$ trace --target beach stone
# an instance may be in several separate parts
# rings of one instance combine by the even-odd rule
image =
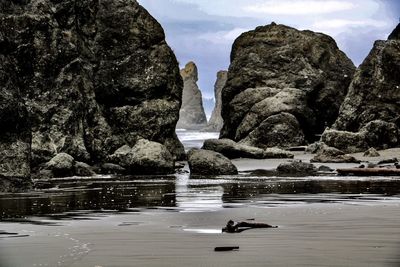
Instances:
[[[65,153],[60,153],[55,156],[48,162],[45,165],[45,169],[51,170],[54,175],[54,177],[63,177],[70,176],[74,175],[74,170],[75,162],[74,158],[70,155]]]
[[[324,145],[321,149],[317,151],[317,153],[311,160],[311,162],[328,163],[359,163],[361,162],[352,156],[348,155],[347,155],[342,151],[338,149]]]
[[[369,148],[363,155],[363,156],[368,157],[379,157],[380,155],[376,149],[374,148]]]
[[[370,53],[359,67],[356,72],[351,83],[347,96],[341,107],[339,115],[332,128],[336,131],[355,133],[351,137],[348,133],[342,134],[343,138],[347,136],[357,139],[357,143],[352,145],[352,151],[363,152],[370,147],[374,147],[378,149],[396,147],[400,145],[400,111],[399,107],[400,99],[400,51],[399,24],[386,41],[380,40],[376,41]],[[343,142],[334,137],[340,135],[336,132],[326,131],[322,137],[328,145],[336,147],[340,149],[344,149]]]
[[[213,151],[201,149],[193,149],[188,152],[188,160],[190,171],[192,175],[236,175],[238,172],[237,168],[232,163],[229,159],[220,153]]]
[[[332,172],[335,170],[331,168],[328,166],[322,165],[318,167],[317,171],[320,172]]]
[[[281,163],[277,168],[277,173],[280,175],[301,176],[311,176],[316,174],[317,170],[315,166],[313,164],[299,161],[293,161],[289,162]]]
[[[135,174],[139,175],[148,174],[169,174],[174,172],[174,158],[164,145],[144,139],[140,139],[132,148],[126,145],[123,146],[117,150],[116,150],[114,154],[110,156],[110,160],[115,164],[117,164],[126,169],[127,169],[130,174]]]
[[[335,121],[341,104],[345,97],[355,69],[351,61],[343,52],[339,50],[334,40],[325,34],[308,31],[302,31],[283,25],[272,23],[241,34],[235,41],[232,48],[230,65],[226,84],[222,91],[222,115],[224,122],[220,137],[231,139],[237,142],[245,141],[252,145],[263,147],[275,145],[283,147],[296,146],[315,141],[316,134],[320,134]],[[267,139],[263,134],[268,135]]]
[[[252,158],[256,159],[275,158],[293,158],[293,154],[283,150],[276,148],[261,149],[261,148],[250,146],[244,144],[236,143],[235,141],[228,139],[209,139],[204,141],[202,149],[215,151],[222,154],[227,157],[231,159],[238,158]]]
[[[214,131],[219,132],[221,129],[223,125],[223,121],[221,113],[222,107],[222,90],[225,85],[227,80],[227,76],[228,72],[226,71],[219,71],[217,74],[217,78],[214,86],[214,90],[215,100],[216,102],[209,121],[206,128],[207,131]]]
[[[76,161],[74,167],[74,175],[79,176],[89,177],[97,175],[96,174],[96,173],[91,166],[83,162],[80,162]]]
[[[121,174],[126,174],[127,172],[127,170],[121,166],[117,164],[109,163],[105,163],[101,165],[101,172],[104,174],[116,174],[114,175]]]
[[[305,143],[305,138],[304,134],[296,117],[289,113],[283,112],[276,115],[270,116],[265,120],[254,130],[249,133],[240,143],[248,145],[262,148],[273,147],[288,147],[295,146]]]
[[[179,70],[179,65],[173,52],[166,42],[162,27],[136,0],[114,1],[39,0],[35,1],[2,1],[0,5],[0,118],[1,134],[6,133],[8,141],[0,141],[0,158],[5,167],[3,173],[29,177],[31,165],[35,170],[61,152],[70,154],[74,159],[91,164],[102,164],[118,148],[124,145],[134,146],[139,139],[144,138],[164,145],[175,158],[184,157],[184,150],[175,133],[175,127],[178,120],[182,97],[183,82]],[[20,150],[10,149],[17,144]],[[13,134],[9,135],[12,127],[16,128]]]
[[[180,71],[184,84],[182,98],[182,104],[179,115],[179,119],[176,127],[186,129],[199,129],[205,127],[207,124],[207,120],[206,115],[204,111],[203,105],[202,94],[197,84],[198,78],[198,72],[196,64],[194,62],[190,62],[185,65],[185,68]]]

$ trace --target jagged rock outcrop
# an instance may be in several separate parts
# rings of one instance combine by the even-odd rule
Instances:
[[[232,140],[228,139],[208,139],[204,141],[202,149],[214,151],[222,154],[227,157],[231,159],[240,158],[268,159],[269,158],[292,158],[295,156],[289,152],[283,150],[278,148],[271,148],[263,149],[256,147],[254,147],[237,143]]]
[[[223,125],[223,121],[221,113],[222,107],[222,100],[221,98],[222,90],[226,83],[227,79],[227,71],[219,71],[217,74],[217,79],[214,86],[215,101],[215,106],[212,113],[206,129],[206,130],[211,131],[215,131],[219,132],[221,129]]]
[[[386,41],[376,41],[370,53],[360,66],[355,74],[347,96],[341,107],[339,116],[331,129],[325,132],[322,137],[323,141],[329,145],[350,152],[359,152],[364,151],[370,147],[381,148],[395,147],[400,145],[400,41],[399,25]],[[355,144],[351,139],[356,139]]]
[[[188,152],[188,162],[191,174],[194,175],[234,175],[238,173],[238,171],[236,167],[228,158],[217,152],[207,150],[199,149],[193,149]]]
[[[324,34],[307,31],[301,31],[282,25],[271,24],[266,26],[258,27],[254,30],[244,33],[235,40],[231,54],[231,63],[228,73],[228,79],[222,93],[222,116],[224,120],[224,125],[221,132],[221,138],[227,138],[246,144],[260,147],[301,145],[307,141],[315,141],[315,134],[321,134],[325,127],[331,125],[337,117],[340,105],[344,98],[355,69],[354,65],[338,47],[332,38]]]
[[[186,64],[185,68],[180,71],[184,84],[183,92],[182,97],[182,104],[179,115],[179,119],[176,127],[184,129],[199,129],[205,127],[207,123],[207,119],[204,111],[201,91],[200,90],[197,84],[198,78],[198,72],[197,67],[194,62],[190,62]]]
[[[117,149],[124,145],[134,146],[139,139],[143,138],[165,145],[172,154],[179,158],[183,156],[183,148],[175,134],[175,128],[179,115],[182,93],[182,82],[177,61],[172,51],[166,42],[162,26],[135,0],[116,1],[112,0],[95,1],[91,0],[80,1],[70,0],[61,1],[41,0],[33,0],[23,1],[12,0],[0,2],[0,74],[2,81],[0,85],[0,99],[12,100],[12,110],[5,106],[0,107],[0,114],[10,114],[4,120],[7,125],[13,120],[20,122],[18,128],[9,130],[22,136],[11,135],[7,141],[2,140],[0,146],[8,147],[21,155],[8,155],[5,164],[13,164],[13,159],[17,159],[24,166],[29,166],[30,148],[32,149],[32,162],[34,166],[47,161],[60,152],[68,153],[76,160],[88,163],[102,162]],[[31,123],[29,132],[24,128],[26,117]],[[14,171],[28,175],[28,167],[21,171],[15,166]],[[23,104],[27,107],[28,115],[22,112]],[[19,91],[21,96],[12,96]]]

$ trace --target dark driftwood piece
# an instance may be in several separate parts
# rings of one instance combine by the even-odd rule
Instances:
[[[400,176],[400,169],[390,168],[347,168],[343,169],[337,169],[338,174],[341,175],[365,176]]]

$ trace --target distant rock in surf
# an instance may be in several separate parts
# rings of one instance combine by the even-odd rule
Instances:
[[[186,64],[185,68],[180,71],[184,84],[183,92],[182,97],[182,104],[179,115],[179,119],[176,127],[182,129],[200,129],[206,126],[207,122],[206,115],[204,111],[201,92],[197,84],[198,78],[198,72],[197,67],[194,62],[190,62]]]
[[[227,71],[219,71],[217,74],[217,79],[215,83],[214,88],[215,100],[216,100],[214,109],[211,116],[206,128],[207,131],[214,131],[219,132],[221,129],[223,125],[223,121],[221,113],[222,107],[222,100],[221,98],[222,90],[226,83],[227,79]]]

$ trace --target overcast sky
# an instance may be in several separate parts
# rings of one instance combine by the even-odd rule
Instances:
[[[199,85],[203,93],[203,97],[213,97],[213,87],[218,70],[228,69],[229,59],[232,43],[241,33],[253,29],[258,26],[268,24],[273,21],[279,24],[285,24],[300,29],[308,29],[329,34],[336,40],[340,49],[344,51],[353,61],[355,65],[359,65],[371,49],[374,41],[378,39],[385,39],[399,22],[400,12],[400,0],[138,0],[162,25],[166,33],[167,41],[174,51],[182,67],[189,61],[193,61],[198,65],[199,73]]]

